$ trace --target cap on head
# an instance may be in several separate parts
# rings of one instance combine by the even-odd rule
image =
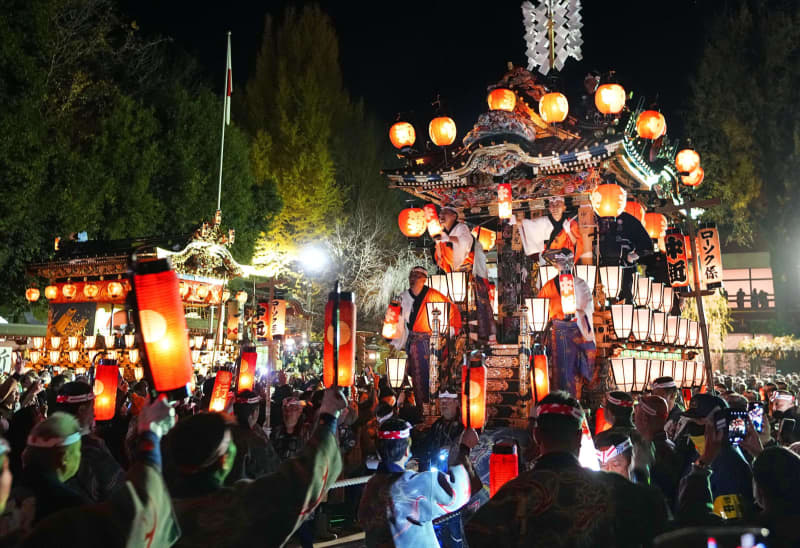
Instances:
[[[720,397],[709,394],[702,394],[697,394],[691,399],[689,409],[682,413],[682,416],[694,419],[704,419],[717,409],[726,409],[728,406],[727,402]]]

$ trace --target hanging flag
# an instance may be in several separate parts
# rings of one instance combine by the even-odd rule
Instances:
[[[232,90],[232,70],[231,49],[230,32],[228,33],[227,52],[226,77],[226,94],[225,101],[226,123],[228,126],[230,123],[230,109]]]
[[[689,285],[688,268],[688,263],[686,251],[685,240],[680,230],[675,227],[670,227],[667,231],[664,239],[665,245],[665,252],[667,260],[667,269],[670,286],[675,287],[685,287]]]
[[[696,240],[696,245],[698,249],[698,265],[701,282],[709,289],[713,289],[721,286],[723,279],[721,253],[718,230],[714,225],[706,225],[699,228]]]

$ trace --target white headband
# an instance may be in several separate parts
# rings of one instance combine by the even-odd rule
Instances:
[[[377,417],[377,421],[379,425],[381,424],[393,416],[393,411],[383,416],[379,416]]]
[[[619,399],[613,396],[610,393],[606,395],[607,402],[620,407],[633,407],[633,401]]]
[[[378,431],[378,438],[384,440],[389,440],[406,439],[410,437],[411,427],[409,424],[407,427],[401,430],[391,431]]]
[[[677,387],[677,385],[674,380],[669,380],[671,381],[657,382],[653,382],[651,387],[654,389],[672,388]]]
[[[630,439],[626,439],[625,441],[616,446],[610,447],[604,450],[596,450],[596,454],[601,463],[601,464],[605,464],[611,459],[623,453],[627,450],[632,447],[632,443]]]
[[[442,391],[444,392],[440,392],[438,397],[441,399],[456,399],[460,396],[458,394],[449,392],[447,391]]]
[[[655,416],[658,412],[653,408],[644,402],[643,401],[639,401],[638,405],[645,413],[651,416]]]
[[[81,439],[81,433],[78,431],[63,438],[61,437],[57,437],[46,439],[36,436],[32,434],[27,437],[27,445],[31,447],[44,448],[62,447],[72,445]]]

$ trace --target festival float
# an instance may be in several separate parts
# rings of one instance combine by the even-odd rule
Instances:
[[[586,75],[583,98],[568,98],[553,71],[559,70],[569,56],[580,58],[580,3],[542,2],[538,5],[523,3],[529,64],[526,68],[509,65],[506,73],[484,91],[475,89],[476,102],[485,100],[488,107],[458,143],[455,120],[437,113],[428,126],[429,142],[419,142],[422,131],[400,115],[388,133],[401,165],[382,170],[390,188],[408,192],[410,204],[397,219],[402,233],[436,257],[439,270],[427,282],[459,306],[465,328],[451,336],[442,310],[427,310],[431,327],[430,394],[448,382],[463,387],[462,407],[485,414],[486,428],[524,428],[535,402],[553,389],[568,390],[595,413],[609,389],[640,393],[658,376],[672,375],[681,388],[691,390],[711,382],[709,351],[701,298],[721,287],[722,268],[717,229],[712,226],[695,227],[691,209],[712,206],[716,201],[693,202],[694,190],[705,177],[699,155],[684,138],[668,137],[666,116],[624,88],[612,73]],[[443,259],[440,216],[443,207],[457,212],[486,256],[488,280],[481,280],[470,261],[455,265]],[[476,351],[484,353],[485,390],[470,390],[462,375],[484,374],[467,358]],[[488,283],[493,325],[476,334],[481,323],[481,283]],[[391,338],[399,314],[399,299],[388,306],[383,335]],[[685,300],[695,298],[700,313],[693,319],[683,312]],[[565,204],[560,220],[551,211]],[[394,356],[390,365],[396,370],[403,367]]]

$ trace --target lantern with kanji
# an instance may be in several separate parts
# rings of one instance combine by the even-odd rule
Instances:
[[[487,371],[484,361],[484,355],[479,351],[474,351],[470,353],[468,361],[463,365],[462,372],[462,421],[465,427],[477,429],[483,428],[486,418],[486,405]]]
[[[497,234],[496,232],[487,228],[479,226],[475,226],[471,232],[472,236],[478,240],[482,247],[487,252],[494,248],[496,242]]]
[[[382,336],[390,340],[398,338],[400,335],[402,312],[400,301],[396,299],[392,301],[387,309],[384,319],[382,331]]]
[[[58,287],[54,285],[50,285],[45,288],[44,293],[46,298],[50,300],[57,298],[58,294]]]
[[[625,210],[627,193],[621,186],[612,183],[598,185],[591,194],[591,201],[592,207],[596,214],[601,217],[617,217]]]
[[[406,237],[418,237],[423,235],[427,227],[426,219],[424,210],[420,208],[406,208],[399,213],[398,220],[398,224],[401,231]]]
[[[28,302],[37,302],[40,296],[40,292],[38,288],[33,287],[26,289],[25,295]]]
[[[653,110],[647,110],[639,114],[636,124],[637,133],[642,139],[654,140],[659,138],[666,134],[666,122],[664,117],[660,112]]]
[[[498,88],[491,91],[487,96],[487,100],[490,110],[501,110],[511,112],[514,110],[516,103],[516,96],[514,92],[509,89],[503,88]]]
[[[690,173],[700,166],[700,157],[698,153],[691,149],[682,149],[676,156],[675,163],[676,167],[680,173]]]
[[[132,279],[135,294],[134,303],[137,331],[141,336],[146,364],[149,368],[155,390],[159,392],[167,392],[180,389],[185,390],[193,375],[191,355],[187,335],[187,326],[182,302],[180,297],[177,276],[167,259],[155,260],[135,263]]]
[[[665,240],[665,252],[667,263],[667,271],[669,282],[672,287],[685,287],[689,285],[688,272],[688,261],[685,249],[685,240],[680,230],[676,227],[672,227],[666,231]]]
[[[531,395],[533,399],[533,405],[537,404],[543,398],[549,394],[549,378],[548,361],[544,346],[536,344],[533,349],[531,373]]]
[[[704,178],[704,172],[703,167],[699,166],[696,168],[687,175],[681,176],[681,182],[687,186],[695,187],[701,184]]]
[[[119,370],[115,360],[100,360],[100,365],[96,368],[94,386],[94,405],[95,419],[99,421],[111,420],[114,417]]]
[[[123,285],[119,282],[114,281],[109,283],[107,287],[107,291],[110,298],[116,299],[122,296],[124,290]]]
[[[559,282],[561,298],[561,307],[565,317],[576,313],[576,298],[573,275],[568,273],[562,273],[559,277]]]
[[[707,289],[713,289],[721,286],[723,281],[723,273],[720,244],[718,230],[714,225],[706,224],[699,227],[696,238],[696,244],[698,251],[698,260],[700,279]]]
[[[542,119],[548,123],[557,123],[565,120],[569,110],[569,103],[567,99],[563,94],[556,92],[553,92],[543,95],[539,102],[539,112]]]
[[[490,497],[493,497],[498,490],[507,482],[517,477],[519,473],[518,453],[516,443],[512,442],[499,442],[494,444],[490,458]]]
[[[333,386],[348,387],[354,383],[356,320],[356,309],[353,294],[349,292],[338,292],[338,282],[337,289],[330,293],[325,312],[324,332],[325,336],[323,352],[323,381],[326,388]]]
[[[99,290],[98,286],[94,284],[88,283],[83,286],[83,292],[84,296],[90,299],[97,297]]]
[[[595,92],[595,104],[599,112],[603,114],[617,114],[621,111],[625,104],[626,97],[624,88],[620,84],[611,83],[600,85]]]
[[[638,220],[644,225],[645,216],[646,212],[644,207],[640,203],[633,200],[627,200],[624,211],[636,218]]]
[[[67,299],[73,299],[77,293],[77,289],[75,285],[70,283],[62,285],[62,292],[63,296]]]
[[[245,346],[242,348],[237,386],[237,391],[247,390],[251,390],[254,385],[255,373],[257,361],[257,354],[255,346]]]
[[[232,372],[228,370],[221,370],[217,372],[214,384],[210,401],[209,410],[213,412],[221,412],[225,410],[227,400],[231,385],[232,376]]]
[[[423,208],[428,232],[431,237],[435,237],[443,232],[443,228],[440,222],[437,210],[435,204],[426,204]]]
[[[645,228],[651,239],[656,240],[663,238],[665,236],[668,224],[665,216],[659,213],[651,212],[645,213],[644,224]]]
[[[398,149],[402,149],[410,147],[415,143],[416,137],[414,128],[410,123],[401,121],[396,123],[391,126],[389,134],[393,146]]]
[[[456,127],[455,122],[449,117],[442,116],[432,119],[429,125],[429,135],[433,143],[438,146],[443,147],[451,145],[455,141],[456,135]]]
[[[499,183],[497,189],[498,211],[498,217],[501,219],[510,219],[512,215],[512,205],[513,201],[511,184],[506,183]]]

